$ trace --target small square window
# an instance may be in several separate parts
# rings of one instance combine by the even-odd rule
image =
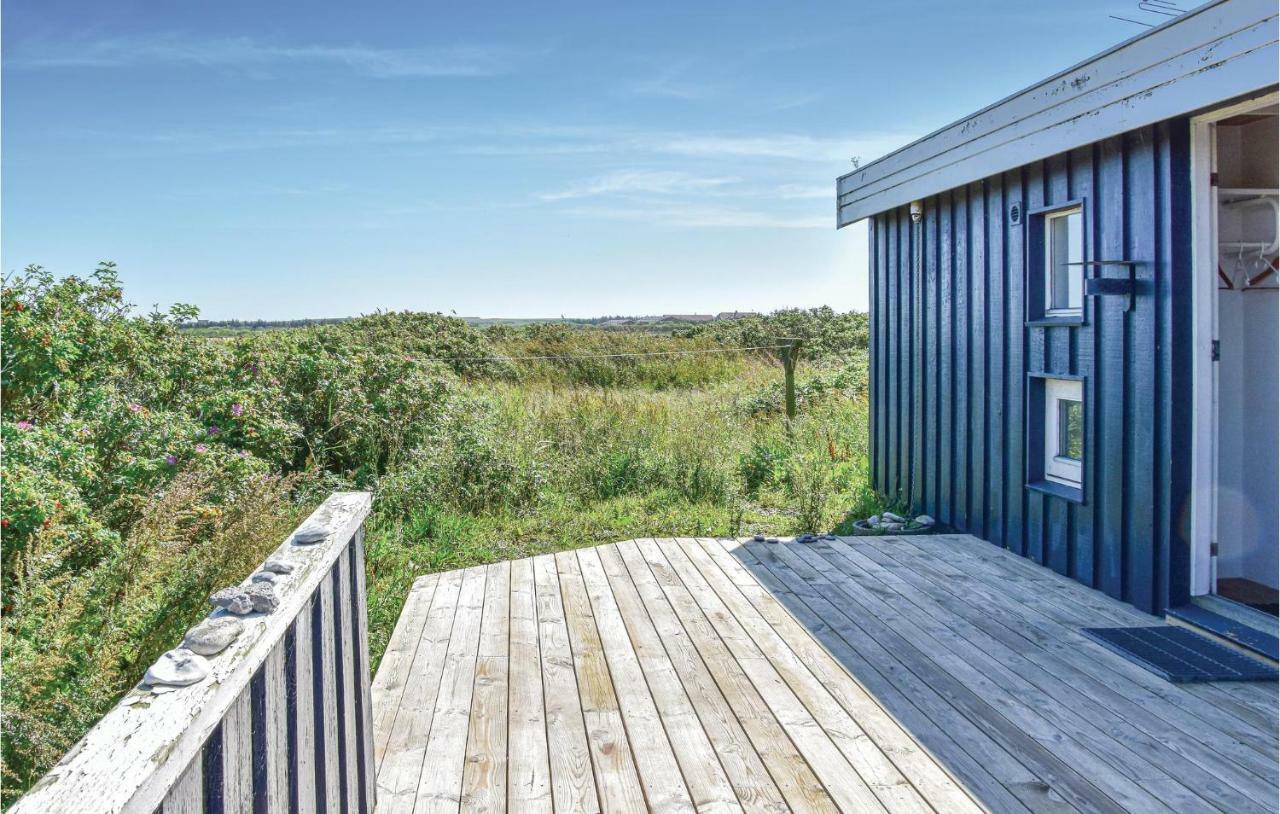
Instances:
[[[1044,453],[1043,474],[1046,479],[1059,483],[1079,488],[1082,483],[1082,468],[1084,453],[1084,412],[1081,380],[1044,379]]]
[[[1045,295],[1044,312],[1047,317],[1080,317],[1083,307],[1083,270],[1084,248],[1083,215],[1082,209],[1078,207],[1046,214],[1044,226],[1044,291]]]

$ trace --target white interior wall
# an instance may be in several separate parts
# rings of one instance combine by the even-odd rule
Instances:
[[[1276,588],[1280,583],[1280,363],[1280,292],[1273,288],[1265,291],[1218,290],[1218,336],[1221,351],[1218,366],[1218,577],[1244,577]],[[1275,188],[1277,184],[1277,118],[1269,117],[1252,125],[1218,128],[1218,170],[1221,187]]]

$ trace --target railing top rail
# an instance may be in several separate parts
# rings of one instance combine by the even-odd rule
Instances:
[[[292,564],[293,570],[279,578],[274,588],[279,604],[273,613],[241,616],[244,629],[228,649],[210,658],[209,675],[199,682],[158,695],[138,684],[10,810],[11,814],[56,811],[154,812],[271,652],[368,515],[372,496],[364,492],[333,493],[299,529],[324,528],[324,540],[307,546],[296,543],[293,534],[269,557]],[[221,609],[210,616],[223,616]]]

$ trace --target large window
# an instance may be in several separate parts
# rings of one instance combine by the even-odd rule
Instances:
[[[1044,379],[1044,455],[1043,474],[1046,479],[1062,484],[1079,488],[1082,482],[1082,466],[1084,454],[1084,410],[1081,380]]]
[[[1083,270],[1084,248],[1083,213],[1080,207],[1045,214],[1044,228],[1044,314],[1049,317],[1080,317],[1083,307]]]

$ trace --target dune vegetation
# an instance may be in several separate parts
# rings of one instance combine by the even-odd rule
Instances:
[[[5,804],[30,785],[206,610],[210,591],[243,578],[329,491],[359,487],[376,493],[366,541],[372,650],[375,667],[414,577],[433,571],[640,536],[779,534],[835,528],[848,515],[867,516],[878,504],[867,483],[866,315],[815,308],[699,325],[660,335],[555,324],[477,328],[435,313],[380,313],[337,324],[211,337],[181,330],[197,313],[188,305],[140,316],[129,307],[116,268],[105,263],[90,277],[57,279],[37,267],[7,279],[3,292],[3,468],[3,763]],[[736,349],[776,345],[782,335],[805,339],[798,378],[800,415],[789,423],[783,416],[782,369],[774,351]]]

